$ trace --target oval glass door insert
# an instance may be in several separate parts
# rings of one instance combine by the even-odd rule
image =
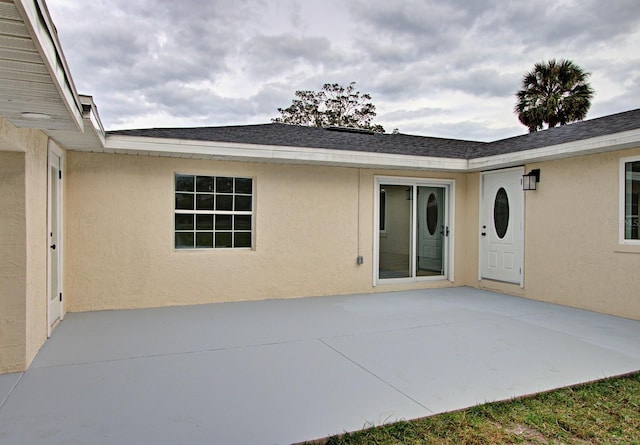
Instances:
[[[437,199],[434,193],[431,193],[428,199],[426,213],[427,228],[430,235],[433,236],[435,233],[437,228],[438,214],[438,208]]]
[[[505,189],[501,187],[497,192],[494,203],[494,225],[497,236],[501,239],[503,239],[508,229],[509,219],[509,201],[507,193]]]

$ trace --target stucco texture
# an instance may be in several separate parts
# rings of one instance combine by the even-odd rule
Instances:
[[[33,144],[29,144],[26,152],[25,175],[26,200],[25,205],[26,211],[27,267],[26,298],[26,363],[30,364],[47,337],[47,291],[48,257],[49,248],[47,233],[48,187],[48,148],[46,136],[37,134]]]
[[[208,161],[168,158],[70,152],[67,157],[66,236],[65,288],[66,309],[73,311],[160,306],[230,301],[373,292],[373,234],[374,176],[393,172],[314,166]],[[253,250],[175,250],[173,245],[174,173],[254,177],[255,191],[255,241]],[[379,289],[386,290],[452,285],[446,281],[439,283],[413,283]],[[364,256],[364,265],[357,266],[357,255]],[[431,174],[435,178],[451,175]],[[465,213],[462,200],[460,212]],[[462,180],[464,175],[453,175]]]
[[[24,154],[15,152],[0,152],[0,372],[9,372],[23,369],[25,358],[25,299],[26,277],[26,255],[24,173]]]
[[[0,373],[23,370],[29,365],[44,342],[47,334],[46,317],[47,248],[46,243],[47,179],[47,137],[39,131],[18,129],[0,118]]]
[[[640,320],[640,246],[624,249],[619,243],[619,158],[640,155],[640,149],[635,149],[528,165],[526,171],[538,167],[541,171],[541,181],[536,192],[526,192],[525,211],[526,215],[525,236],[525,296],[542,300]]]
[[[89,153],[67,153],[65,296],[67,309],[73,311],[160,306],[321,295],[359,293],[466,285],[633,318],[640,318],[640,304],[635,295],[639,282],[640,249],[621,252],[615,222],[618,218],[619,158],[640,153],[638,149],[525,165],[525,171],[540,167],[543,175],[537,191],[525,193],[525,236],[524,287],[478,279],[479,195],[481,175],[476,173],[415,172],[259,163],[207,161],[172,158]],[[451,223],[455,281],[427,281],[373,286],[375,176],[414,177],[455,180],[455,220]],[[255,241],[253,250],[174,250],[173,243],[174,173],[254,177],[255,185]],[[358,254],[365,258],[362,267],[355,264]]]

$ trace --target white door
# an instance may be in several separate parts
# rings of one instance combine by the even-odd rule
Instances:
[[[521,184],[523,172],[522,168],[501,171],[482,174],[482,188],[480,230],[480,278],[522,284],[524,195]]]
[[[443,252],[445,231],[444,218],[444,188],[428,187],[418,187],[418,269],[427,272],[432,272],[438,275],[443,274],[444,270]]]
[[[48,284],[48,335],[63,316],[61,276],[61,260],[62,256],[61,231],[61,159],[62,153],[53,146],[49,150],[49,164],[48,219],[49,253]]]

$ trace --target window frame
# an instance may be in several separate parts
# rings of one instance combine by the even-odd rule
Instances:
[[[619,169],[619,219],[618,223],[619,235],[619,242],[621,245],[640,246],[640,239],[626,239],[626,232],[627,206],[626,197],[626,166],[630,163],[640,162],[640,155],[636,156],[620,158]]]
[[[455,179],[444,179],[425,177],[380,176],[374,175],[374,206],[373,211],[374,233],[374,255],[372,275],[373,286],[430,281],[444,281],[455,282],[454,268],[455,262],[455,231],[456,183]],[[415,253],[412,251],[412,276],[400,278],[379,278],[380,250],[380,237],[385,237],[387,233],[380,230],[380,196],[379,192],[382,185],[397,185],[411,187],[412,195],[416,196],[417,187],[434,187],[443,188],[445,193],[444,204],[446,225],[449,230],[446,239],[446,243],[443,275],[431,277],[416,275],[414,261]],[[411,245],[416,246],[417,226],[414,218],[412,222]],[[413,208],[412,215],[416,215],[417,201],[413,199]]]
[[[255,200],[256,180],[251,176],[173,172],[173,205],[172,218],[173,222],[172,241],[174,251],[224,251],[255,250]],[[178,209],[178,194],[193,194],[193,209]],[[178,233],[193,233],[193,245],[189,247],[178,247],[177,238]],[[192,229],[178,229],[177,219],[179,215],[193,215]],[[181,176],[193,178],[193,191],[178,190],[178,179]],[[198,232],[203,233],[210,233],[212,237],[212,246],[198,247],[197,237]],[[229,233],[231,237],[231,246],[216,246],[216,233]],[[250,223],[249,229],[236,229],[235,224],[235,216],[248,216]],[[251,189],[249,193],[237,192],[237,179],[251,180]],[[231,210],[224,210],[216,209],[218,197],[231,197]],[[197,199],[199,195],[212,195],[211,203],[211,209],[198,208],[199,199]],[[249,233],[249,246],[235,247],[236,234]],[[225,191],[218,192],[218,178],[225,179],[231,179],[232,187],[231,192]],[[250,197],[250,210],[236,210],[235,208],[238,203],[237,197]],[[211,190],[198,190],[198,178],[210,178],[214,185]],[[198,216],[208,216],[211,215],[211,228],[198,229]],[[230,228],[216,228],[217,223],[217,216],[230,216]]]

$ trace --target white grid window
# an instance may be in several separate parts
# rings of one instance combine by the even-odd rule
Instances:
[[[174,222],[175,236],[175,249],[252,248],[253,208],[253,179],[242,177],[210,176],[175,174],[175,209]]]

